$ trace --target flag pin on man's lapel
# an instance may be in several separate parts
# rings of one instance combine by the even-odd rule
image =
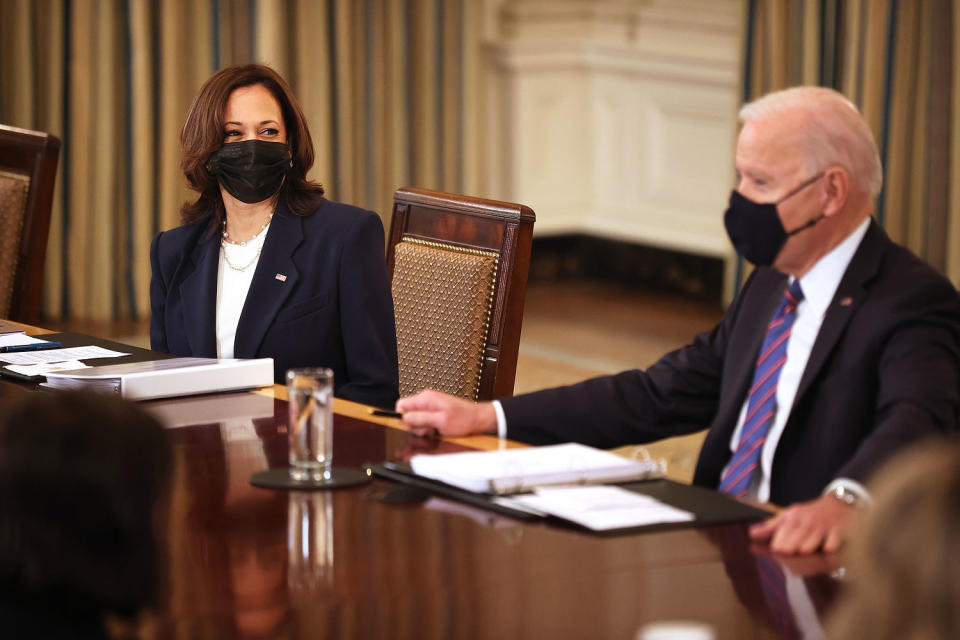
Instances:
[[[848,296],[847,296],[840,299],[839,303],[841,307],[849,307],[851,306],[853,302],[853,298]]]
[[[279,281],[284,282],[286,281],[287,277],[285,274],[278,273],[275,275],[275,279]]]

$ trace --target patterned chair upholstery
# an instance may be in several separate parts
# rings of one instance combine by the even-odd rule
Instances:
[[[48,134],[0,125],[0,317],[36,325],[40,317],[44,265],[60,142],[57,138]]]
[[[30,176],[6,171],[0,171],[0,317],[9,317],[14,290],[14,280],[20,256],[19,251],[30,183]]]
[[[534,219],[534,213],[525,206],[406,187],[396,192],[387,257],[395,308],[400,369],[400,391],[403,396],[429,387],[472,400],[484,400],[512,395],[514,382]]]

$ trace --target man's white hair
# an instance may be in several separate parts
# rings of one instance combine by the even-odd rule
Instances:
[[[744,105],[739,112],[739,119],[744,123],[776,117],[787,112],[803,114],[803,130],[799,132],[803,155],[811,172],[816,173],[832,165],[840,165],[848,171],[855,186],[871,198],[878,196],[882,186],[883,173],[878,151],[872,132],[853,103],[837,91],[825,87],[799,86],[771,93]]]

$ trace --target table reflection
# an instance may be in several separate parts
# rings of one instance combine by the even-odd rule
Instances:
[[[811,640],[824,637],[823,623],[842,585],[830,575],[841,565],[841,556],[820,554],[799,557],[774,555],[764,546],[751,543],[746,525],[703,528],[700,532],[721,551],[724,568],[738,598],[756,620],[760,621],[779,638],[805,638]]]
[[[307,492],[291,491],[288,498],[287,543],[287,584],[293,599],[298,603],[312,598],[317,591],[326,588],[332,588],[334,583],[334,549],[333,500],[331,491]]]

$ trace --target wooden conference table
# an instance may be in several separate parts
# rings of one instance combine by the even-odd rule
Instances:
[[[712,624],[719,638],[773,638],[774,609],[763,589],[744,525],[723,525],[604,537],[559,524],[520,521],[440,497],[425,497],[378,478],[361,487],[323,492],[283,492],[255,488],[248,483],[251,473],[285,465],[287,408],[283,386],[258,391],[144,402],[168,422],[176,459],[168,528],[167,574],[158,616],[148,617],[141,631],[145,638],[632,638],[644,624],[668,620],[691,620]],[[487,449],[503,445],[492,437],[434,440],[413,437],[394,420],[370,417],[364,406],[339,399],[335,403],[335,465],[350,466],[407,458],[412,452]],[[825,573],[836,567],[836,559],[817,556],[788,565],[793,573],[810,574],[803,583],[817,612],[827,608],[839,586]],[[0,401],[30,390],[19,382],[0,384]]]

